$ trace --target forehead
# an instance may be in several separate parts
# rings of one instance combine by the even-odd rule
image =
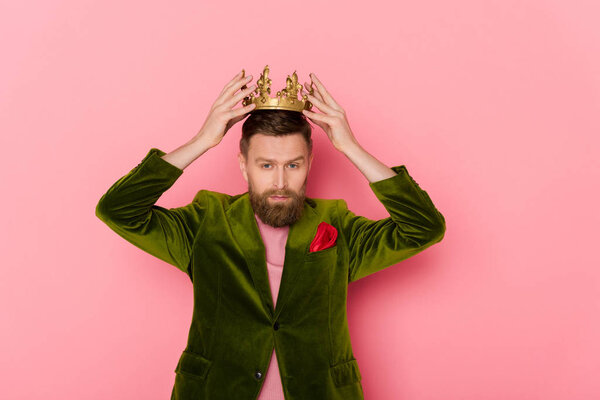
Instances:
[[[251,136],[248,152],[249,158],[255,160],[259,158],[269,160],[273,160],[283,162],[289,161],[299,156],[307,157],[308,147],[304,138],[300,133],[278,136],[265,135],[260,133]]]

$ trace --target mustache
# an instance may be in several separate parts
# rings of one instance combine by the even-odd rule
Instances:
[[[269,193],[271,194],[267,194],[267,196],[278,196],[293,197],[294,195],[295,194],[287,193]]]

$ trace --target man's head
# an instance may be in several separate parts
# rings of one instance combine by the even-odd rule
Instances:
[[[276,227],[280,227],[294,223],[302,216],[304,204],[306,183],[312,160],[312,150],[311,127],[303,114],[294,111],[280,110],[258,110],[251,113],[242,126],[242,137],[240,141],[240,152],[238,156],[242,173],[248,184],[249,197],[255,213],[266,224]],[[282,201],[271,196],[286,196]]]

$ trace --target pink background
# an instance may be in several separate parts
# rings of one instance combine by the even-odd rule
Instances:
[[[192,308],[192,284],[184,273],[125,242],[94,216],[95,205],[109,186],[140,162],[151,146],[170,152],[196,134],[222,87],[242,68],[257,79],[265,64],[270,64],[273,91],[284,87],[286,76],[296,70],[303,83],[313,71],[347,112],[353,132],[365,149],[389,166],[405,164],[413,178],[427,191],[448,222],[445,240],[413,258],[350,285],[348,309],[353,346],[360,365],[366,400],[600,399],[600,271],[597,257],[600,107],[600,7],[596,1],[521,1],[327,2],[222,2],[72,1],[3,2],[0,6],[0,105],[2,245],[0,337],[0,398],[13,399],[167,399],[171,393],[176,362],[186,343]],[[306,193],[311,197],[344,198],[356,213],[376,219],[388,216],[362,175],[346,157],[335,150],[321,129],[314,127],[315,159]],[[188,204],[200,188],[235,194],[247,190],[236,160],[241,122],[220,143],[191,165],[157,203],[168,208]]]

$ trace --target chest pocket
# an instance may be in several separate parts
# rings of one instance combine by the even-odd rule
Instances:
[[[335,246],[329,248],[313,252],[309,252],[305,257],[305,262],[320,262],[327,263],[336,261],[338,250],[338,245],[333,245]]]

